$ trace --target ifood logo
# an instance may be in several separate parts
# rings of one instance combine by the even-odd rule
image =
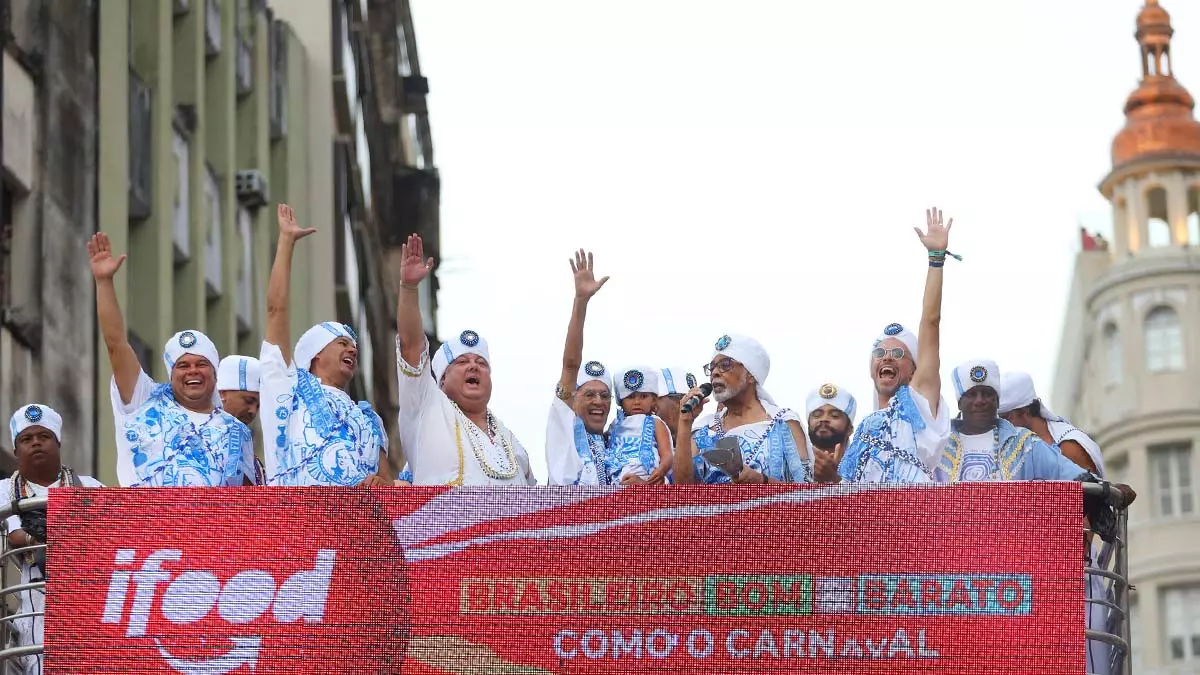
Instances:
[[[197,675],[221,675],[245,666],[255,667],[262,641],[261,634],[246,625],[267,616],[278,624],[319,624],[324,620],[326,602],[335,565],[336,550],[319,549],[312,569],[300,569],[279,583],[270,572],[258,569],[241,570],[223,582],[215,573],[205,570],[182,570],[176,573],[164,569],[164,564],[181,562],[184,553],[179,549],[163,548],[146,555],[138,567],[136,549],[117,549],[102,618],[103,624],[126,624],[125,636],[133,638],[146,636],[156,598],[160,598],[159,609],[163,618],[178,627],[211,619],[213,612],[223,622],[246,633],[229,637],[230,649],[211,658],[186,659],[173,654],[157,636],[153,636],[158,651],[169,666],[178,672]]]

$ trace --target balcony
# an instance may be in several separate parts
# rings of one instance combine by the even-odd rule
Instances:
[[[173,13],[175,17],[186,15],[190,9],[191,5],[191,0],[173,0]]]
[[[216,57],[221,52],[222,38],[220,0],[205,0],[205,41],[206,57],[211,58]]]
[[[249,210],[243,206],[239,206],[237,210],[237,227],[238,237],[241,243],[241,254],[238,267],[237,278],[236,310],[237,316],[237,330],[240,337],[249,333],[254,323],[254,315],[253,292],[254,288],[253,267],[253,251],[252,222]]]
[[[399,247],[411,233],[419,233],[426,242],[426,250],[436,251],[438,231],[440,193],[440,178],[436,169],[422,170],[409,167],[398,167],[394,174],[392,193],[390,197],[392,202],[387,218],[379,218],[380,237],[384,245],[390,247]]]
[[[222,207],[220,185],[212,168],[208,167],[205,178],[206,224],[205,254],[204,265],[207,296],[209,300],[218,299],[222,293],[221,272],[222,268],[221,241]]]
[[[152,91],[131,68],[129,74],[129,119],[128,123],[129,145],[129,197],[128,211],[130,220],[144,220],[151,215],[152,164],[151,131],[151,115]]]
[[[190,195],[189,191],[190,181],[190,147],[187,139],[180,130],[175,129],[172,140],[172,153],[175,165],[176,188],[173,206],[172,225],[174,261],[177,266],[190,260]]]
[[[272,141],[286,135],[287,75],[287,25],[280,21],[270,21],[268,44],[269,56],[269,116],[270,134]]]

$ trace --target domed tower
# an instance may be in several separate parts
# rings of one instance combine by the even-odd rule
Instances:
[[[1169,14],[1154,0],[1147,0],[1137,18],[1136,38],[1140,49],[1142,79],[1125,104],[1126,123],[1112,142],[1112,168],[1098,188],[1112,204],[1113,232],[1111,243],[1083,232],[1083,249],[1077,257],[1054,386],[1054,409],[1088,432],[1101,446],[1110,480],[1129,483],[1139,495],[1130,512],[1129,570],[1136,589],[1132,600],[1135,672],[1200,673],[1200,231],[1200,125],[1192,114],[1196,102],[1175,76],[1171,60],[1172,25]]]

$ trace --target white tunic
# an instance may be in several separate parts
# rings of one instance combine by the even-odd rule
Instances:
[[[43,644],[44,632],[44,617],[40,615],[13,620],[13,626],[17,633],[18,646],[22,646]],[[31,589],[19,593],[19,613],[44,612],[45,594],[43,589]],[[24,556],[19,554],[9,557],[19,568],[21,585],[43,580],[40,571],[33,566],[26,563]],[[22,672],[30,675],[42,673],[42,658],[39,654],[16,659],[22,665]],[[25,482],[31,497],[47,496],[49,489],[62,486],[58,480],[48,486],[42,486],[27,480]],[[5,535],[21,528],[21,520],[19,515],[11,515],[6,520]],[[78,475],[79,483],[86,487],[104,487],[104,485],[92,477]],[[12,488],[10,479],[0,480],[0,495],[7,499]]]
[[[260,353],[261,392],[265,467],[268,485],[300,486],[323,485],[356,485],[378,470],[380,450],[388,451],[388,440],[380,418],[366,403],[355,403],[344,390],[321,383],[307,371],[299,372],[294,363],[285,363],[279,347],[264,341]]]
[[[396,351],[399,403],[398,426],[401,443],[408,459],[414,485],[535,485],[527,452],[512,433],[497,419],[496,442],[462,414],[444,393],[430,373],[428,343],[422,354],[418,366],[404,362],[397,339]],[[488,464],[493,474],[512,473],[509,462],[515,462],[515,476],[505,478],[489,475],[483,464]]]
[[[142,370],[129,403],[123,402],[114,377],[110,382],[110,395],[116,433],[118,481],[122,487],[190,487],[241,486],[246,478],[255,480],[252,430],[233,416],[216,407],[211,413],[192,412],[175,402],[169,385],[155,382]]]
[[[601,484],[601,477],[597,462],[604,464],[605,442],[602,434],[588,434],[579,416],[563,401],[556,396],[551,403],[546,434],[546,457],[549,474],[548,481],[549,485],[584,485],[593,486]]]

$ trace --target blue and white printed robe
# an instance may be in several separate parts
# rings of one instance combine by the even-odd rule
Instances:
[[[734,437],[738,440],[745,467],[760,472],[773,479],[793,483],[812,483],[813,479],[811,459],[802,458],[787,421],[792,420],[802,422],[794,411],[769,404],[764,401],[762,405],[771,419],[725,430],[725,434]],[[715,414],[708,414],[696,420],[693,425],[693,440],[700,454],[715,447],[719,438]],[[693,459],[697,481],[707,484],[731,483],[732,478],[697,455]]]
[[[241,486],[246,479],[254,481],[254,460],[252,432],[246,425],[218,407],[208,414],[188,411],[175,401],[170,384],[157,384],[143,371],[139,376],[129,403],[123,402],[114,377],[110,383],[110,395],[116,432],[118,481],[122,487],[192,487]]]
[[[937,481],[947,483],[971,481],[1075,480],[1088,473],[1062,454],[1056,447],[1046,444],[1032,431],[1016,427],[1004,419],[998,419],[999,452],[971,452],[965,447],[959,430],[952,431],[935,474]]]
[[[934,416],[927,400],[916,390],[906,385],[900,387],[887,406],[868,415],[857,428],[839,466],[839,473],[843,480],[850,482],[885,483],[933,483],[933,468],[950,433],[949,415],[944,399],[939,398],[938,414]]]
[[[294,363],[285,364],[279,346],[264,342],[260,354],[261,390],[261,413],[266,450],[264,454],[268,484],[282,486],[355,485],[378,471],[380,450],[388,451],[388,440],[380,418],[365,401],[356,403],[342,390],[323,384],[305,368],[297,368]]]

